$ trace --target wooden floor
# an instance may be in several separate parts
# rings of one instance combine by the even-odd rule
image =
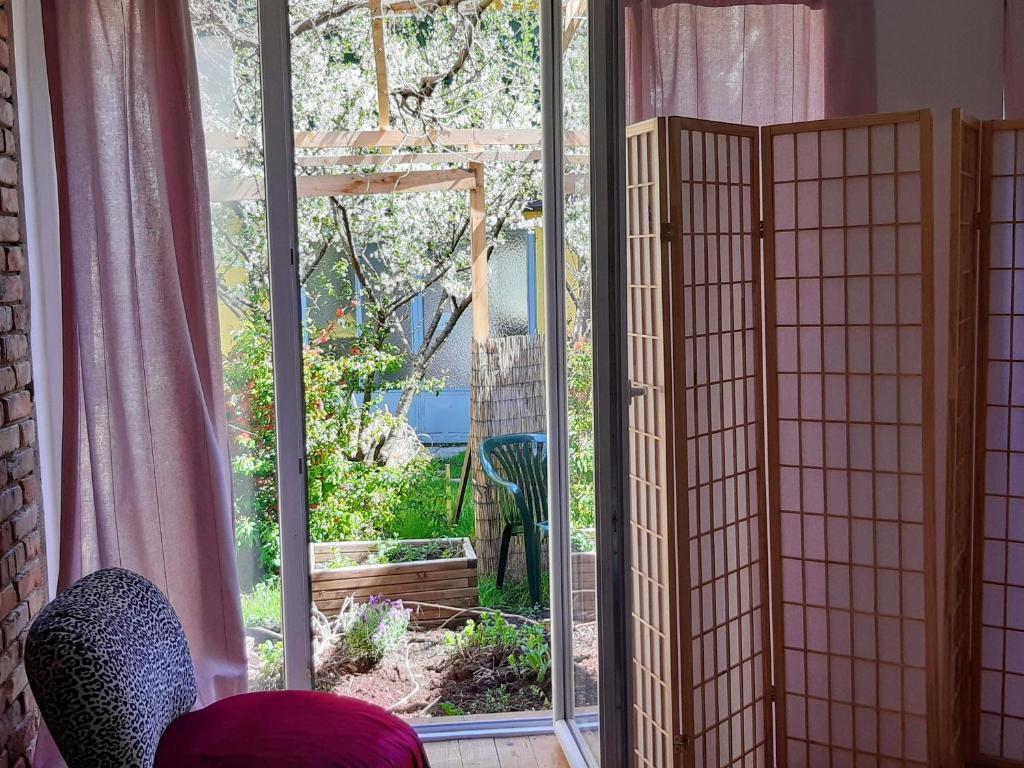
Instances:
[[[472,739],[429,743],[425,745],[432,768],[568,768],[555,735],[542,736],[490,739]]]

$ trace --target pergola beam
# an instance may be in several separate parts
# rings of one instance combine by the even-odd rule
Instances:
[[[363,195],[450,191],[469,191],[476,188],[477,176],[473,170],[459,169],[443,170],[403,171],[369,174],[339,174],[305,175],[296,177],[297,197],[322,197],[338,195]],[[261,199],[265,196],[262,181],[254,179],[210,179],[211,202],[222,202]]]
[[[445,131],[433,131],[427,134],[417,135],[398,130],[320,131],[300,131],[295,133],[295,147],[303,149],[349,148],[451,147],[466,146],[541,146],[542,130],[529,128],[516,129],[456,129]],[[207,150],[231,150],[250,148],[250,142],[246,138],[223,132],[211,132],[206,134]],[[565,131],[564,146],[578,148],[589,147],[589,131]]]
[[[295,158],[296,165],[303,167],[324,167],[341,166],[374,168],[401,165],[428,164],[462,164],[474,162],[488,163],[509,162],[538,162],[542,160],[541,149],[532,150],[486,150],[443,152],[405,152],[387,155],[379,154],[308,155]],[[564,157],[566,164],[589,165],[590,161],[589,155],[577,154],[569,154]]]

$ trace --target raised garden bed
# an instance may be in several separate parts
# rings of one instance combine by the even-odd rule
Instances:
[[[413,609],[411,620],[420,626],[436,626],[458,614],[462,609],[475,607],[479,601],[476,554],[468,538],[455,539],[432,539],[314,543],[310,545],[312,597],[317,608],[326,615],[336,615],[350,595],[360,603],[377,594],[392,600],[401,600]],[[444,607],[423,606],[417,603],[426,603]],[[393,562],[378,562],[383,556]]]

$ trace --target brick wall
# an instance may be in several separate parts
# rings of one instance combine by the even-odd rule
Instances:
[[[24,643],[28,624],[46,602],[47,591],[42,541],[40,483],[38,475],[31,364],[29,353],[29,288],[20,211],[22,195],[18,151],[11,30],[11,0],[0,0],[0,768],[29,765],[28,757],[38,728],[38,714],[27,683],[23,661]]]

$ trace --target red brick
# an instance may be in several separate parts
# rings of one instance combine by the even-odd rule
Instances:
[[[14,536],[15,540],[21,540],[38,527],[38,514],[36,505],[32,505],[27,507],[15,516],[12,521]],[[24,552],[24,546],[22,543],[19,548]],[[13,486],[18,489],[20,494],[20,487]],[[22,564],[23,563],[19,563],[19,570]]]
[[[8,468],[11,478],[16,480],[20,480],[28,476],[35,468],[35,454],[34,449],[22,449],[11,455],[8,461]]]
[[[13,272],[20,272],[24,270],[27,264],[23,249],[19,247],[7,248],[7,270]]]
[[[22,359],[27,355],[28,349],[28,342],[27,337],[24,333],[7,334],[0,338],[0,354],[5,362],[13,362]]]
[[[28,603],[31,618],[35,618],[46,604],[48,597],[47,587],[44,583],[29,596]],[[43,573],[45,577],[45,568]]]
[[[20,201],[17,189],[4,188],[0,188],[0,209],[5,213],[18,214],[20,209]],[[0,71],[0,75],[4,74]]]
[[[23,281],[20,275],[4,275],[0,277],[0,303],[10,303],[19,302],[24,299],[24,290]]]
[[[21,481],[24,503],[31,504],[35,502],[39,499],[41,492],[40,482],[38,476],[33,474]]]
[[[18,387],[26,387],[32,380],[32,374],[31,363],[27,360],[15,364],[14,369]]]
[[[15,330],[24,331],[28,329],[30,316],[27,304],[17,304],[12,307],[14,326]]]
[[[0,520],[7,520],[17,511],[23,506],[23,493],[20,485],[13,485],[0,492]],[[14,538],[20,538],[19,535]]]
[[[36,436],[36,426],[35,421],[30,419],[19,424],[20,432],[20,442],[23,447],[35,446]]]
[[[7,422],[18,420],[27,417],[31,415],[33,406],[30,393],[24,390],[5,395],[0,400],[3,404],[4,417]],[[2,344],[3,339],[0,339],[0,344]]]
[[[4,645],[7,646],[16,639],[21,632],[26,629],[29,623],[29,615],[28,606],[24,604],[18,604],[11,612],[0,624],[0,630],[2,630]]]
[[[0,241],[9,243],[14,242],[18,242],[22,239],[21,234],[20,219],[16,216],[7,215],[9,216],[0,216]]]
[[[41,556],[43,552],[41,533],[37,530],[26,536],[23,542],[26,550],[26,555],[30,560],[35,559]]]
[[[33,560],[19,573],[15,577],[15,586],[18,598],[23,601],[27,600],[34,590],[41,584],[42,568],[39,560]],[[0,610],[0,615],[5,612]]]
[[[22,442],[20,425],[15,424],[11,426],[0,429],[0,455],[4,455],[9,454],[21,447]]]

